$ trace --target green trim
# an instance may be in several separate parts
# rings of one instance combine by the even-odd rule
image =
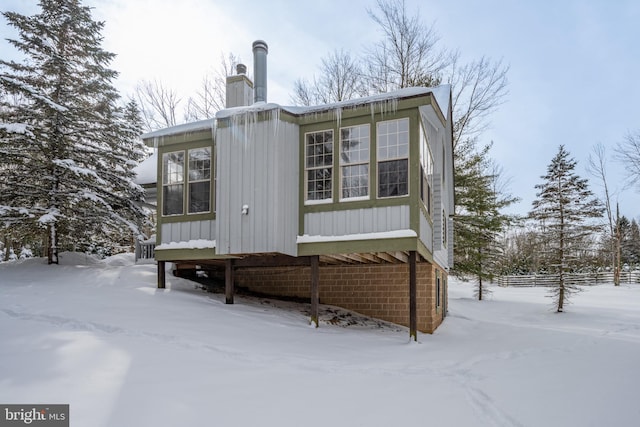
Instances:
[[[304,205],[304,213],[308,213],[329,212],[347,210],[374,208],[405,205],[409,205],[410,201],[409,196],[402,196],[400,197],[352,201],[345,201],[334,203],[308,205]]]
[[[155,254],[155,259],[158,261],[178,261],[197,260],[220,259],[227,258],[224,256],[216,255],[216,251],[215,248],[207,248],[205,249],[156,249]]]
[[[416,250],[418,245],[418,241],[417,237],[404,237],[400,238],[381,239],[371,240],[357,240],[326,242],[298,243],[298,256],[358,253],[386,252],[393,251],[407,251]]]
[[[435,264],[434,263],[433,255],[419,238],[418,239],[418,245],[417,252],[431,264]]]
[[[175,144],[191,143],[206,140],[213,141],[213,133],[212,129],[202,129],[196,131],[179,133],[175,134],[156,137],[145,140],[145,143],[150,142],[152,146],[156,143],[159,150],[165,147],[171,151],[176,151],[175,147],[168,147]]]

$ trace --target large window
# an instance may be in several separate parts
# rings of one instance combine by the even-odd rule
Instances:
[[[333,130],[325,130],[327,131],[314,132],[305,134],[305,165],[306,187],[306,202],[320,201],[324,201],[328,202],[332,200],[333,154]]]
[[[433,156],[424,131],[422,127],[420,127],[420,156],[421,172],[420,195],[422,201],[426,207],[429,214],[433,215],[432,211],[433,205],[432,199],[433,181],[433,173],[434,167]]]
[[[378,193],[378,197],[390,197],[403,196],[408,194],[408,166],[409,144],[409,118],[379,122],[377,126]]]
[[[369,191],[370,125],[364,125],[342,128],[340,132],[340,156],[341,178],[341,199],[368,198]]]
[[[182,215],[184,212],[183,193],[184,195],[184,151],[163,154],[163,177],[162,181],[163,187],[162,199],[163,207],[163,216],[178,215]]]
[[[210,212],[211,165],[211,148],[206,147],[189,150],[189,171],[188,175],[189,185],[189,190],[188,213],[199,213]]]

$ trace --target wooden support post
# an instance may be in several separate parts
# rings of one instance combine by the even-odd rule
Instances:
[[[311,323],[315,325],[316,329],[319,325],[319,256],[310,256],[311,276],[310,296],[311,304]]]
[[[417,342],[417,298],[416,291],[417,285],[416,258],[416,251],[409,251],[409,308],[410,338]]]
[[[157,266],[158,272],[157,270],[158,282],[157,287],[160,289],[164,289],[166,286],[166,272],[165,261],[159,261],[157,262]]]
[[[234,304],[234,267],[232,258],[225,261],[225,295],[226,299],[225,300],[226,304]]]

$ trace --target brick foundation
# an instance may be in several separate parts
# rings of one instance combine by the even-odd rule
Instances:
[[[319,287],[320,303],[339,306],[369,316],[385,320],[409,327],[409,264],[370,264],[368,265],[329,265],[320,267]],[[254,291],[272,295],[309,298],[310,292],[310,267],[269,267],[267,268],[246,268],[235,270],[235,284]],[[441,306],[436,308],[436,267],[426,262],[417,263],[417,327],[420,332],[432,333],[442,322],[446,295],[446,286],[441,286]],[[440,269],[442,277],[446,278],[446,273]]]

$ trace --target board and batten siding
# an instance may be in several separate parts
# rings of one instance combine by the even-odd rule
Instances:
[[[164,244],[174,242],[186,242],[186,241],[202,239],[207,240],[215,240],[215,220],[204,220],[200,221],[189,221],[170,223],[161,223],[161,243]]]
[[[296,238],[298,227],[298,189],[299,125],[280,120],[278,114],[270,114],[270,119],[261,121],[249,115],[229,118],[227,123],[216,130],[217,167],[216,200],[216,237],[218,254],[279,253],[297,256]]]
[[[311,236],[340,236],[356,234],[379,232],[385,232],[397,230],[405,230],[410,228],[410,210],[408,205],[381,207],[310,213],[304,214],[304,234]]]
[[[433,231],[431,222],[427,218],[422,210],[419,217],[420,219],[419,225],[420,227],[419,238],[428,250],[433,254]]]

